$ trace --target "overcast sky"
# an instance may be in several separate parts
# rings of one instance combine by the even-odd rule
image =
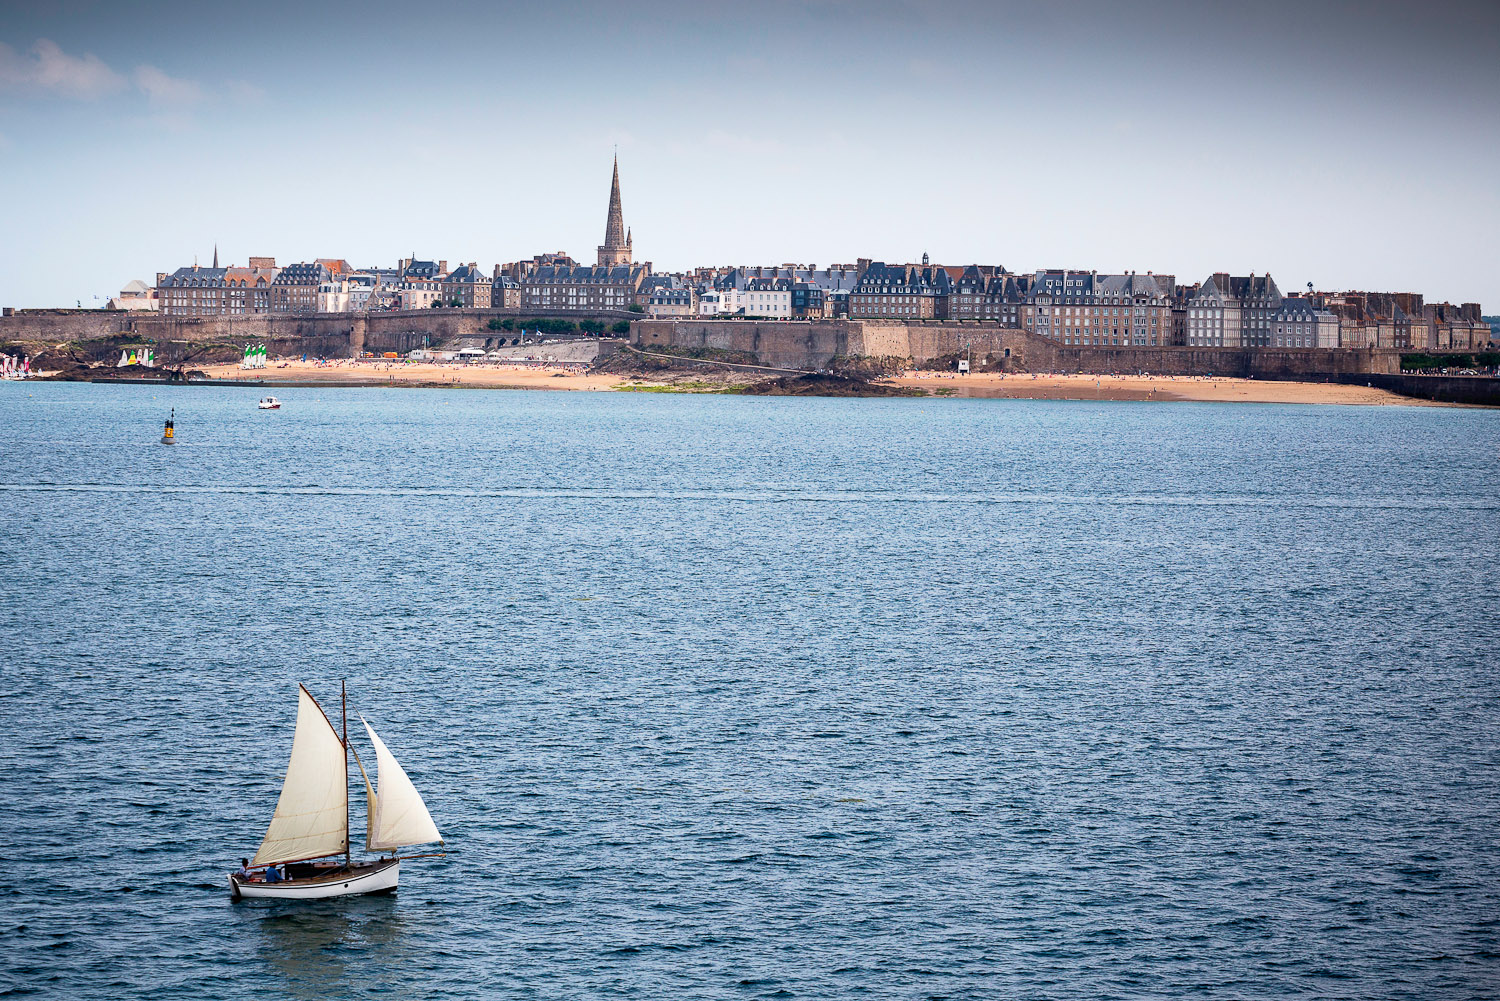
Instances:
[[[1411,290],[1500,312],[1494,245],[1500,225],[1500,3],[900,3],[880,2],[405,4],[46,3],[25,8],[0,0],[0,305],[92,305],[130,280],[210,258],[217,241],[222,263],[343,257],[362,267],[410,255],[491,265],[560,249],[589,264],[603,235],[611,152],[618,145],[625,217],[638,257],[665,271],[709,264],[844,263],[860,258],[941,263],[1169,272],[1194,282],[1214,271],[1272,273],[1282,288]]]

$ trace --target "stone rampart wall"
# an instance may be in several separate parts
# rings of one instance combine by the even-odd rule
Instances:
[[[246,343],[265,343],[271,355],[306,355],[320,357],[348,357],[365,350],[403,352],[426,345],[438,345],[465,336],[486,336],[491,318],[529,319],[534,318],[596,319],[608,322],[639,317],[637,313],[611,310],[592,312],[548,310],[484,309],[428,309],[363,313],[221,315],[210,317],[178,317],[143,311],[53,310],[18,311],[0,318],[0,343],[31,345],[33,350],[66,345],[68,352],[84,360],[107,360],[115,343],[149,342],[155,345],[159,363],[172,364],[223,353]]]
[[[1019,371],[1138,372],[1296,378],[1313,378],[1360,374],[1400,375],[1399,351],[1370,349],[1079,348],[988,321],[891,323],[853,320],[779,321],[636,319],[631,326],[631,341],[642,348],[713,349],[741,353],[769,366],[811,370],[825,368],[838,356],[909,358],[919,364],[965,354]],[[464,337],[487,336],[490,319],[541,316],[612,321],[640,315],[622,311],[599,312],[433,309],[368,313],[227,316],[188,318],[136,312],[84,311],[24,311],[0,318],[0,342],[50,347],[67,343],[73,353],[92,360],[105,360],[120,339],[155,343],[159,362],[170,364],[232,352],[244,343],[265,343],[272,354],[347,357],[366,350],[403,352],[426,345],[440,345]]]
[[[841,320],[813,321],[663,320],[636,321],[631,328],[631,343],[640,348],[667,347],[690,351],[713,350],[733,352],[754,356],[760,365],[809,370],[826,367],[834,357],[849,353],[851,323]]]
[[[1341,377],[1335,381],[1359,384],[1363,383],[1411,397],[1451,403],[1500,407],[1500,378],[1468,376],[1439,376],[1396,374],[1367,374]]]
[[[632,323],[632,342],[642,347],[669,347],[686,350],[721,349],[752,355],[762,364],[811,370],[826,367],[835,356],[896,357],[922,364],[963,354],[1018,371],[1075,371],[1095,373],[1215,374],[1240,377],[1323,378],[1344,374],[1378,373],[1399,374],[1399,351],[1366,349],[1290,349],[1069,347],[1042,336],[988,322],[933,321],[908,323],[836,320],[808,321],[655,320]]]

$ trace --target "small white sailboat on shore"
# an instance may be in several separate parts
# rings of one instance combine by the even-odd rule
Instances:
[[[365,782],[367,797],[367,851],[391,851],[391,856],[361,861],[352,860],[349,842],[348,754],[353,751],[347,736],[347,701],[345,695],[342,737],[307,689],[299,684],[297,721],[290,760],[277,807],[259,850],[241,871],[228,875],[233,899],[310,899],[395,892],[402,858],[394,853],[401,848],[443,841],[419,793],[384,743],[361,717],[376,753],[376,788],[372,788],[356,751],[353,755]]]

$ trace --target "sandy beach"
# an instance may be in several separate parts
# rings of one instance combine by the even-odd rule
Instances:
[[[1056,399],[1123,401],[1173,401],[1427,406],[1448,405],[1411,398],[1371,387],[1339,384],[1189,376],[1109,376],[1041,374],[970,374],[910,372],[883,381],[893,385],[923,389],[931,395],[978,398]]]
[[[245,371],[236,363],[203,367],[202,371],[213,379],[264,383],[269,387],[280,385],[356,385],[408,387],[496,388],[574,390],[609,390],[626,381],[621,375],[591,374],[574,365],[529,366],[520,365],[409,363],[397,361],[337,360],[323,363],[295,361],[273,362],[265,369]]]
[[[929,396],[944,397],[1171,402],[1176,401],[1425,406],[1445,406],[1364,386],[1228,378],[1149,376],[1103,376],[1047,374],[956,374],[913,371],[879,381],[887,385],[923,390]],[[296,360],[272,363],[267,369],[247,371],[234,364],[210,366],[202,370],[213,379],[264,383],[269,389],[279,385],[342,385],[410,387],[499,388],[604,391],[630,387],[650,386],[685,392],[718,391],[755,381],[738,373],[688,372],[636,377],[587,371],[583,366],[565,364],[537,365],[405,363],[397,361],[339,360],[322,363]]]

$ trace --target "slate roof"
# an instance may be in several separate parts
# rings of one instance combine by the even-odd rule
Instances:
[[[942,266],[888,265],[883,262],[872,262],[861,276],[855,291],[887,293],[902,289],[910,289],[906,293],[899,292],[895,294],[923,294],[928,295],[949,294],[952,282],[949,272]]]
[[[272,284],[284,286],[293,285],[319,285],[329,277],[328,269],[319,263],[299,262],[283,266]]]
[[[543,266],[538,268],[524,280],[523,284],[530,285],[581,284],[586,285],[621,285],[635,287],[646,277],[644,265],[588,266]]]
[[[1096,296],[1116,298],[1125,298],[1145,297],[1166,299],[1175,280],[1172,276],[1163,276],[1132,274],[1098,276],[1096,284]]]
[[[858,282],[860,274],[856,268],[827,268],[823,269],[791,267],[735,267],[713,281],[714,286],[721,289],[730,288],[744,290],[751,279],[760,278],[784,278],[796,282],[807,282],[829,291],[852,289]]]
[[[403,277],[412,278],[436,278],[442,274],[437,261],[420,261],[413,259],[401,271]]]
[[[181,267],[165,278],[162,287],[199,287],[222,286],[228,269],[224,268]]]
[[[460,265],[447,275],[443,280],[445,284],[491,284],[492,280],[490,276],[481,271],[476,265]]]
[[[1312,322],[1318,318],[1327,317],[1331,318],[1333,314],[1326,310],[1320,309],[1308,299],[1301,297],[1287,297],[1282,300],[1280,307],[1272,317],[1272,321],[1283,322]]]

